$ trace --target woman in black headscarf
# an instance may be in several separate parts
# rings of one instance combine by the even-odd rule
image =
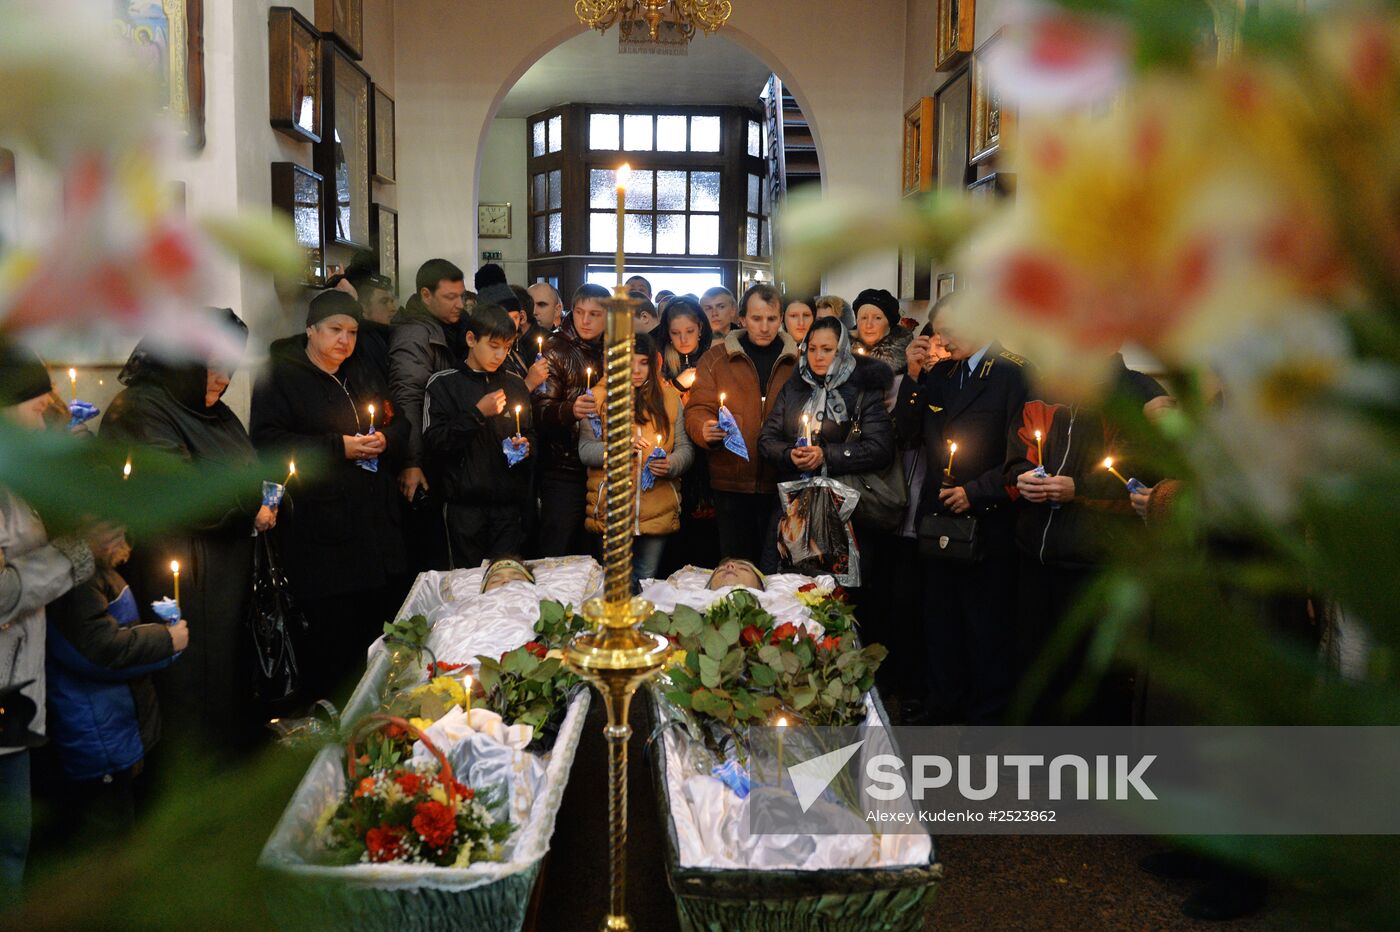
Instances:
[[[200,522],[133,540],[133,555],[124,573],[141,605],[173,593],[169,561],[180,562],[180,604],[190,629],[190,644],[183,656],[157,679],[167,729],[200,737],[212,747],[234,750],[254,743],[258,725],[251,693],[251,649],[246,630],[253,565],[253,532],[271,529],[277,514],[260,504],[259,488],[249,488],[246,493],[221,503]],[[244,467],[257,459],[244,424],[222,400],[235,366],[229,362],[171,361],[149,337],[136,347],[118,378],[126,387],[113,401],[101,424],[101,435],[120,443],[143,446],[179,456],[196,471],[205,466]],[[223,327],[246,344],[247,328],[230,309],[205,308],[211,327]]]

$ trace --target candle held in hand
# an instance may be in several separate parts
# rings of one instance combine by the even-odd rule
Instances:
[[[369,426],[372,431],[375,424],[376,407],[372,404],[368,405],[369,421]]]
[[[72,392],[72,399],[76,401],[77,399],[77,372],[75,368],[69,368],[68,375]]]
[[[1108,471],[1121,481],[1126,486],[1130,485],[1128,480],[1121,475],[1114,467],[1114,461],[1112,457],[1104,459],[1102,466]]]
[[[132,461],[131,456],[129,453],[122,470],[122,476],[124,481],[130,478],[132,471]]]
[[[170,564],[170,568],[173,576],[174,601],[178,604],[180,600],[180,565],[178,561],[172,560]]]
[[[522,405],[518,404],[514,406],[514,411],[516,426],[516,435],[517,437],[521,435],[521,428],[520,417],[522,409]]]
[[[1042,432],[1039,430],[1035,430],[1034,435],[1036,442],[1038,458],[1037,465],[1043,466],[1044,464],[1042,442]]]
[[[804,412],[802,415],[802,435],[804,440],[810,445],[811,438],[810,427],[810,419],[808,414]]]
[[[283,484],[284,486],[290,483],[290,482],[296,473],[295,461],[289,461],[289,472],[286,480]]]
[[[957,444],[954,442],[949,442],[949,456],[947,468],[945,469],[945,473],[950,476],[952,475],[954,456],[958,448]]]
[[[586,390],[591,392],[591,383],[593,371],[592,367],[586,367]]]
[[[719,396],[719,405],[722,409],[725,405],[726,397],[726,393],[721,392]]]

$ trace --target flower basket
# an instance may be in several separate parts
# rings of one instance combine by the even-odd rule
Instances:
[[[668,729],[652,745],[652,772],[660,810],[666,825],[666,865],[668,881],[676,899],[679,924],[683,932],[728,932],[737,928],[752,932],[813,932],[838,929],[842,932],[916,932],[923,929],[943,871],[936,858],[936,846],[930,845],[928,863],[911,866],[813,870],[737,869],[684,866],[681,862],[677,825],[672,806],[673,784],[679,780],[667,751],[674,736]],[[646,690],[654,719],[661,716],[665,699],[655,687]],[[885,711],[873,689],[868,696],[880,721],[889,726]]]
[[[327,746],[317,754],[259,858],[269,877],[267,898],[280,926],[285,929],[430,930],[457,928],[506,932],[523,927],[580,738],[591,695],[581,689],[571,696],[554,747],[545,755],[544,780],[526,818],[519,820],[501,861],[477,862],[461,869],[396,863],[332,866],[316,863],[313,846],[318,823],[328,806],[343,797],[347,786],[346,745]],[[393,664],[389,651],[379,648],[371,652],[368,669],[346,707],[342,720],[377,727],[388,723],[373,716],[384,697]],[[400,612],[400,617],[423,613],[433,622],[442,609],[441,574],[427,572],[419,577]],[[451,774],[451,765],[428,742],[429,750]]]

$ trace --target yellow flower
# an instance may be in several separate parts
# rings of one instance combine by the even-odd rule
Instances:
[[[409,723],[420,731],[426,731],[434,722],[426,718],[417,717],[409,718]]]
[[[683,666],[687,656],[687,651],[677,648],[671,651],[666,663],[665,668],[670,669]]]
[[[431,799],[445,805],[449,805],[445,788],[440,783],[433,786],[429,793]]]

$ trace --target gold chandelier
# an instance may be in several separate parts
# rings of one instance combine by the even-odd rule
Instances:
[[[732,12],[731,0],[576,0],[575,11],[580,22],[590,28],[603,32],[618,23],[623,42],[634,39],[633,32],[646,28],[650,42],[660,41],[663,27],[671,34],[681,36],[687,42],[693,39],[697,27],[712,35],[726,23]]]

